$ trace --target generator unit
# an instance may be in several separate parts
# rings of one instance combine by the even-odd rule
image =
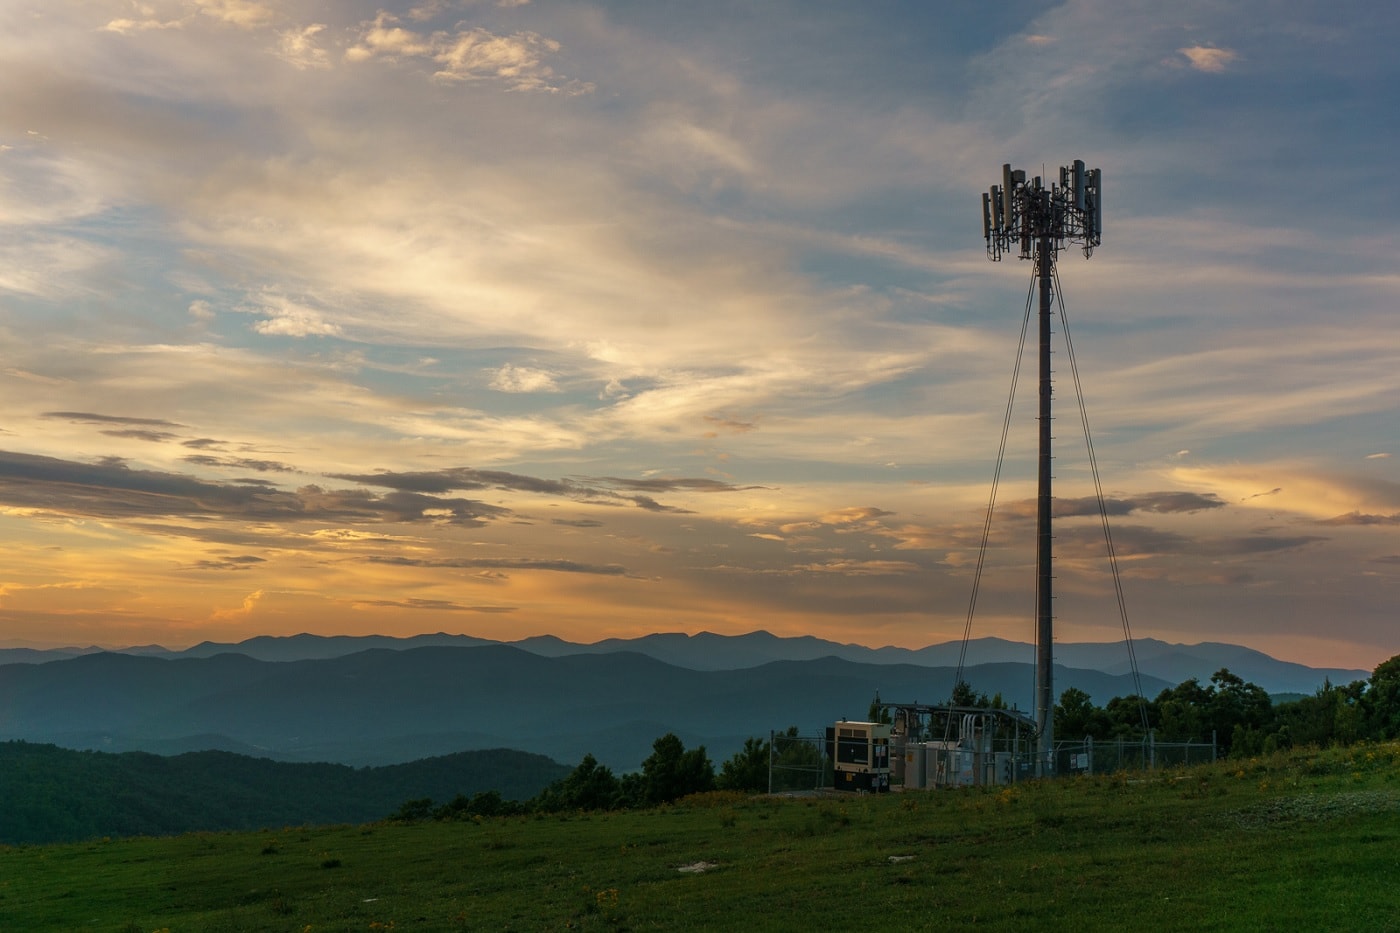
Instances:
[[[840,721],[827,730],[827,751],[834,764],[834,785],[837,790],[883,793],[890,789],[890,746],[891,726],[885,723]]]

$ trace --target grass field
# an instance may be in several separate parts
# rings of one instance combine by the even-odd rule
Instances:
[[[714,793],[655,811],[206,834],[0,849],[0,929],[138,931],[600,930],[901,930],[981,928],[1011,930],[1400,930],[1400,745],[1384,744],[1201,766],[1188,770],[1023,783],[1015,787],[812,798],[743,798]]]

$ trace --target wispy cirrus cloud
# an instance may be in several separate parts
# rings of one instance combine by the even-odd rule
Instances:
[[[691,491],[708,493],[741,491],[748,488],[709,478],[666,478],[632,479],[613,477],[570,479],[549,479],[502,471],[482,470],[466,466],[427,472],[402,473],[390,471],[355,474],[332,474],[331,478],[346,480],[368,485],[431,493],[438,493],[458,489],[505,489],[566,498],[599,504],[630,504],[648,511],[667,512],[683,512],[688,510],[662,504],[647,495],[626,493],[650,493]]]
[[[573,561],[531,558],[415,558],[384,556],[365,557],[364,562],[404,567],[414,567],[438,569],[469,569],[499,571],[519,570],[534,571],[545,571],[610,576],[619,576],[627,574],[626,567],[614,564],[590,564]]]
[[[49,411],[41,413],[40,417],[86,424],[114,424],[138,426],[181,428],[185,426],[165,419],[100,414],[102,413],[74,411]]]
[[[410,598],[401,600],[367,599],[355,600],[353,604],[356,608],[373,609],[400,609],[456,612],[490,614],[503,614],[517,612],[518,606],[465,605],[451,600],[428,598]]]

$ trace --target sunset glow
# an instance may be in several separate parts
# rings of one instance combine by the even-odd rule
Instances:
[[[546,633],[581,642],[662,631],[807,635],[868,645],[919,646],[961,638],[1031,272],[1029,263],[985,261],[978,199],[1007,161],[1048,170],[1079,157],[1104,170],[1105,242],[1089,261],[1064,253],[1060,276],[1135,636],[1239,643],[1305,664],[1369,668],[1400,651],[1394,619],[1400,588],[1400,342],[1395,189],[1381,160],[1399,127],[1395,46],[1400,9],[1376,4],[1355,24],[1327,4],[1183,2],[1141,10],[1107,2],[948,4],[753,3],[219,0],[13,0],[0,7],[0,394],[0,645],[184,645],[256,635],[457,632],[505,640]],[[1057,631],[1065,642],[1121,639],[1064,345],[1057,350]],[[1033,641],[1034,385],[1023,369],[973,633]]]

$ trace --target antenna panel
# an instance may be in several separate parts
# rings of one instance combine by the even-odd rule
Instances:
[[[1101,240],[1102,232],[1103,210],[1102,179],[1101,170],[1096,168],[1091,171],[1089,177],[1094,192],[1093,205],[1093,238],[1096,243]]]
[[[1002,207],[1003,227],[1007,229],[1011,228],[1013,221],[1013,208],[1014,174],[1009,163],[1003,165]]]

